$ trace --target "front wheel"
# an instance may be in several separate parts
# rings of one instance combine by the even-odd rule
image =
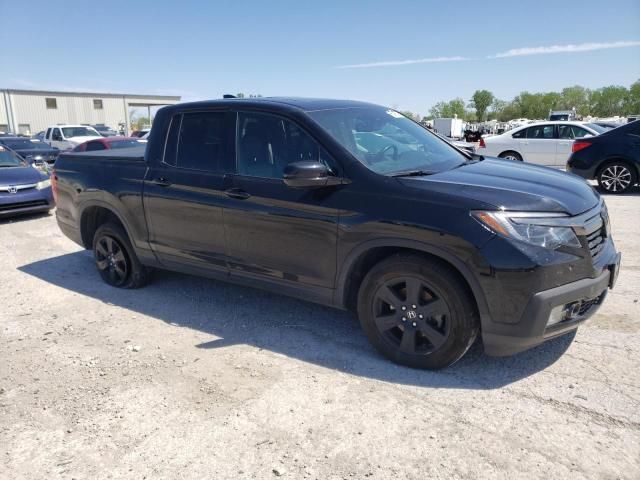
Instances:
[[[361,325],[372,344],[385,356],[394,362],[414,368],[437,369],[451,365],[464,355],[478,335],[479,323],[474,302],[466,285],[452,269],[443,263],[418,256],[400,254],[389,258],[376,265],[366,276],[359,291],[358,302],[358,313]]]
[[[618,194],[624,193],[634,186],[637,181],[637,176],[635,171],[632,167],[625,163],[616,161],[605,165],[600,171],[597,178],[598,183],[601,189],[605,190],[607,193]]]
[[[125,231],[121,226],[114,223],[106,223],[98,228],[94,236],[93,245],[94,257],[98,271],[105,282],[112,286],[120,288],[138,288],[143,286],[149,281],[150,273],[149,269],[140,263],[136,255]]]

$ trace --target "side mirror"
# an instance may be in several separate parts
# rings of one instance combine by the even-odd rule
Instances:
[[[292,163],[287,165],[284,170],[283,180],[286,185],[293,188],[319,188],[343,183],[343,179],[330,175],[327,166],[319,162],[306,161]]]

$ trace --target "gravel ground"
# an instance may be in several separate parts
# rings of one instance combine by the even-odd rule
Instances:
[[[276,295],[179,274],[159,273],[150,287],[132,292],[110,288],[100,280],[89,255],[60,234],[53,216],[38,216],[0,223],[0,479],[109,478],[163,479],[248,478],[389,479],[457,478],[640,479],[640,309],[639,196],[607,197],[616,241],[623,254],[623,266],[617,287],[598,314],[573,336],[564,337],[512,358],[498,359],[485,356],[477,345],[457,364],[442,372],[417,371],[397,366],[379,357],[369,346],[352,315]]]

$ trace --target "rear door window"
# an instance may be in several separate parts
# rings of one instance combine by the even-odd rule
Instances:
[[[224,161],[226,153],[227,138],[226,117],[225,112],[188,112],[181,115],[180,122],[174,125],[173,118],[169,134],[173,133],[178,135],[175,147],[175,161],[174,165],[180,168],[214,172],[224,171]],[[169,161],[165,163],[172,164],[173,145],[170,150],[165,150],[165,156]]]
[[[527,128],[527,139],[554,139],[554,125],[538,125]]]

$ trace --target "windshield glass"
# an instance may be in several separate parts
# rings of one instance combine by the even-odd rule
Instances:
[[[98,132],[94,129],[90,127],[66,127],[62,128],[63,134],[65,138],[77,137],[82,136],[100,136]]]
[[[0,167],[16,167],[24,165],[21,159],[14,153],[0,146]]]
[[[114,141],[110,142],[110,145],[111,149],[129,148],[134,147],[141,146],[141,143],[136,140],[121,140],[117,141]]]
[[[451,169],[465,162],[469,159],[444,141],[398,112],[380,107],[363,107],[309,112],[310,116],[318,123],[336,140],[369,169],[380,174],[391,174],[416,170],[422,170],[428,173],[435,173]]]
[[[46,150],[50,149],[50,147],[39,142],[34,142],[30,140],[26,139],[22,140],[12,140],[2,141],[3,144],[10,148],[14,150],[33,150],[37,149]]]
[[[600,134],[604,133],[616,127],[607,127],[592,123],[587,123],[585,125]]]

